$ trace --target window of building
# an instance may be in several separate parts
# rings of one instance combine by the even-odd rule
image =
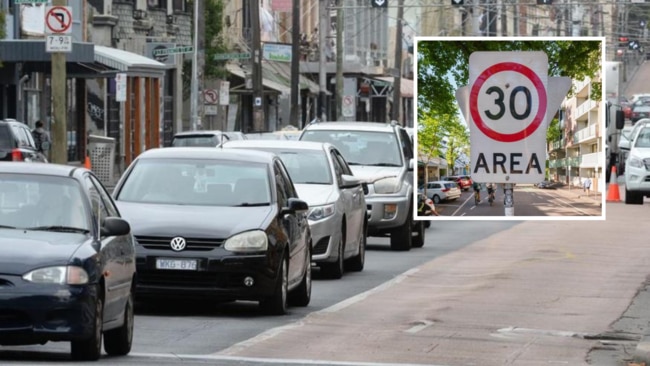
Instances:
[[[173,9],[174,11],[183,12],[188,12],[188,7],[187,0],[173,0]]]

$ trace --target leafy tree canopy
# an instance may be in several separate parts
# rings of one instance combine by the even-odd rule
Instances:
[[[549,68],[548,73],[549,77],[560,76],[567,76],[575,80],[583,80],[587,77],[595,78],[601,68],[602,46],[600,41],[569,40],[552,40],[540,41],[534,40],[494,41],[436,40],[434,41],[419,41],[417,45],[418,81],[418,119],[427,113],[442,114],[453,114],[457,112],[455,89],[468,84],[469,76],[469,56],[475,51],[545,51],[548,56]],[[592,99],[601,100],[601,84],[592,82]]]

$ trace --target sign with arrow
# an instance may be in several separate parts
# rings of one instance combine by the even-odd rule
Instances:
[[[45,20],[46,30],[47,34],[68,34],[71,32],[72,18],[72,8],[67,6],[48,6],[45,10]]]
[[[456,6],[463,6],[464,4],[464,0],[451,0],[451,5]]]
[[[388,6],[388,0],[370,0],[371,2],[371,6],[377,8],[387,8]]]
[[[546,154],[546,133],[549,122],[557,111],[571,86],[571,79],[567,77],[548,77],[548,57],[543,51],[513,51],[511,52],[475,52],[470,55],[469,64],[469,85],[458,89],[456,95],[462,113],[470,128],[471,175],[474,180],[480,182],[511,183],[536,183],[544,179]]]

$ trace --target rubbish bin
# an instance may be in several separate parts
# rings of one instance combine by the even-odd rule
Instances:
[[[115,182],[114,172],[115,168],[115,150],[116,142],[114,138],[94,135],[89,135],[88,140],[88,152],[91,164],[91,169],[102,183],[107,186],[113,186]]]

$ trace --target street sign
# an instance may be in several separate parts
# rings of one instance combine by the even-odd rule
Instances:
[[[206,89],[203,94],[204,94],[204,103],[208,105],[216,105],[218,101],[218,92],[214,89]]]
[[[125,102],[127,98],[126,99],[127,93],[127,74],[123,73],[117,73],[115,77],[116,89],[115,87],[116,91],[115,100],[119,102]]]
[[[461,88],[457,91],[457,99],[462,112],[470,127],[471,165],[470,173],[476,182],[512,183],[536,183],[544,179],[546,154],[546,132],[548,123],[559,107],[571,85],[571,79],[564,77],[548,78],[548,57],[543,51],[515,52],[475,52],[470,55],[469,64],[469,85]]]
[[[49,0],[14,0],[14,3],[17,4],[47,4]]]
[[[52,53],[55,52],[68,52],[66,53],[72,52],[72,36],[64,35],[47,35],[46,44],[46,52]]]
[[[207,115],[217,115],[218,113],[218,106],[216,105],[205,105],[204,108],[204,114]]]
[[[241,59],[248,59],[252,58],[250,53],[225,53],[223,54],[215,54],[214,59],[215,60],[222,60]]]
[[[342,115],[345,117],[353,117],[355,113],[354,96],[350,95],[344,95],[342,99]]]
[[[220,85],[219,100],[219,104],[222,105],[229,105],[230,101],[230,96],[229,92],[230,88],[230,82],[228,81],[221,81]]]
[[[161,48],[152,51],[154,57],[158,57],[166,55],[178,54],[185,53],[190,53],[194,52],[194,50],[193,46],[179,46],[181,47],[167,48]]]
[[[451,5],[456,6],[463,6],[464,4],[464,0],[451,0]]]
[[[71,32],[72,18],[72,8],[68,6],[47,6],[45,10],[45,17],[44,21],[46,26],[46,34],[67,34]]]
[[[372,7],[381,8],[387,8],[388,4],[388,0],[369,0],[371,1],[371,5]]]
[[[156,52],[161,53],[162,52],[157,50],[163,50],[176,47],[176,43],[151,42],[147,42],[145,46],[145,55],[150,58],[154,59],[159,62],[163,63],[167,65],[176,65],[176,54],[169,54],[155,55]]]

